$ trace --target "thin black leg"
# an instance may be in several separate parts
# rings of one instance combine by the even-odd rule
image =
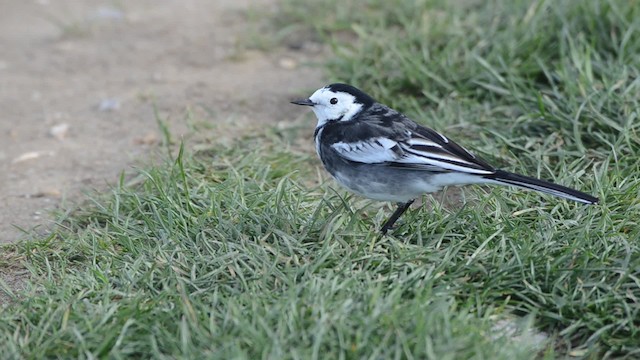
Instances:
[[[406,203],[398,203],[398,207],[391,216],[383,225],[381,229],[382,236],[383,235],[384,235],[392,228],[395,223],[402,215],[412,204],[415,200],[414,198],[413,200],[411,200]]]

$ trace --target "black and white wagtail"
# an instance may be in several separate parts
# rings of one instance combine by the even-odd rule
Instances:
[[[488,184],[509,185],[541,192],[588,204],[596,204],[598,199],[585,193],[546,181],[497,169],[441,134],[429,128],[418,125],[403,114],[375,101],[372,97],[350,85],[335,83],[315,91],[310,98],[292,101],[293,104],[310,106],[318,119],[314,134],[316,150],[324,166],[337,181],[352,192],[371,199],[398,203],[398,207],[389,219],[382,226],[381,231],[384,235],[417,198],[425,193],[436,192],[445,186],[475,184]]]

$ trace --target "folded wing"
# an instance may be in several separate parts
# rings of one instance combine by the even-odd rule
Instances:
[[[393,137],[374,137],[351,143],[339,142],[330,145],[340,156],[352,161],[370,164],[384,164],[388,166],[392,166],[419,169],[435,172],[459,172],[472,174],[485,175],[494,173],[495,169],[485,162],[440,134],[430,129],[417,126],[413,131],[409,129]]]

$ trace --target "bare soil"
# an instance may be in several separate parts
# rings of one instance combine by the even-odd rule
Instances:
[[[242,44],[259,30],[259,19],[249,18],[247,12],[266,15],[278,10],[276,0],[195,0],[173,1],[141,0],[128,2],[63,0],[0,1],[0,243],[12,242],[24,235],[19,229],[46,228],[51,221],[50,210],[82,198],[82,193],[116,181],[119,174],[157,149],[161,136],[154,111],[154,105],[177,139],[199,123],[210,123],[211,138],[233,138],[248,128],[260,131],[259,126],[289,120],[301,113],[288,104],[288,100],[320,86],[322,82],[319,69],[301,65],[319,56],[320,48],[302,46],[296,50],[281,47],[264,51],[249,50]]]
[[[277,10],[277,0],[193,0],[171,1],[26,0],[0,2],[0,245],[28,237],[21,229],[45,233],[53,224],[52,210],[68,208],[85,197],[84,193],[105,188],[135,164],[146,164],[159,150],[162,137],[157,118],[166,122],[174,138],[205,131],[204,138],[228,141],[248,131],[262,131],[262,126],[290,121],[302,113],[287,101],[322,85],[320,70],[305,65],[321,56],[322,48],[297,43],[295,49],[278,47],[264,51],[247,49],[247,40],[260,33],[260,18],[249,14],[269,15]],[[15,291],[25,287],[26,272],[17,256],[7,249],[0,256],[0,263],[13,264],[0,274],[0,283]],[[0,290],[0,305],[7,303],[7,296]],[[309,123],[309,133],[313,131],[314,124]],[[268,39],[269,33],[258,35]]]

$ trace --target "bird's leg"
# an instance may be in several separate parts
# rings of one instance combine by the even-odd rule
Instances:
[[[381,229],[382,236],[383,235],[384,235],[392,228],[395,223],[402,215],[412,204],[415,200],[416,199],[414,199],[404,203],[398,203],[398,207],[390,217],[383,225]]]

